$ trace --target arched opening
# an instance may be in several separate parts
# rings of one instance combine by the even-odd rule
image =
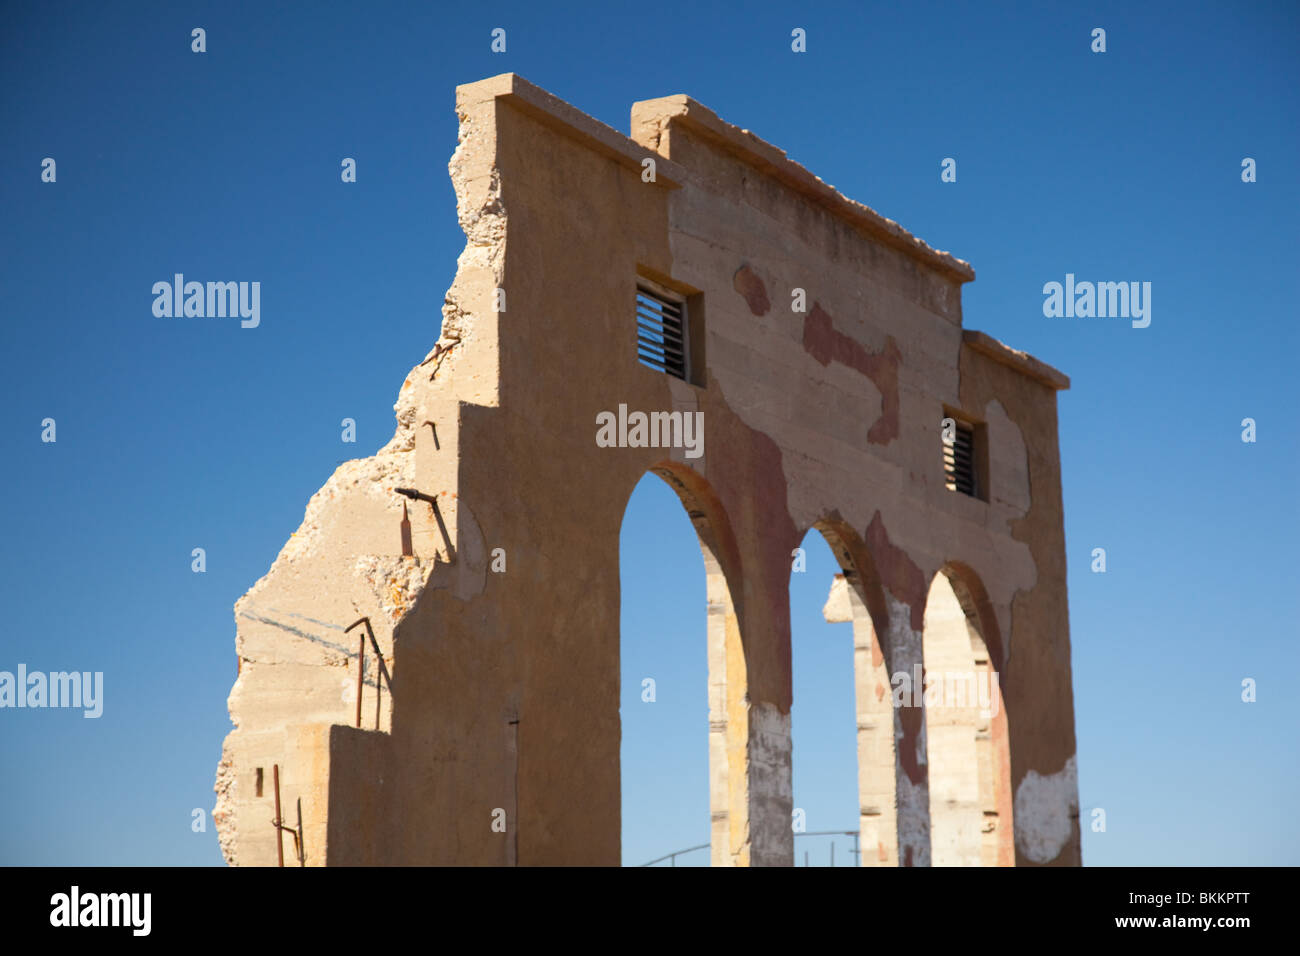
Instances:
[[[836,518],[815,523],[792,558],[791,595],[793,703],[792,718],[794,796],[796,810],[804,810],[805,836],[795,838],[795,865],[898,866],[895,747],[895,720],[886,661],[875,624],[885,620],[884,597],[866,551],[856,533]],[[851,625],[842,634],[827,623]]]
[[[743,775],[729,772],[737,739],[744,741],[748,729],[741,702],[746,694],[746,673],[736,609],[723,567],[725,553],[734,566],[735,546],[718,502],[702,478],[685,466],[665,463],[644,474],[628,501],[620,534],[621,633],[620,670],[622,853],[624,865],[734,865],[747,863],[747,792]]]
[[[1007,721],[1000,688],[1001,643],[981,585],[968,569],[952,564],[935,575],[928,592],[923,628],[924,692],[929,789],[931,864],[937,866],[1014,865]]]
[[[852,615],[840,566],[820,533],[809,529],[791,560],[790,591],[792,701],[791,718],[795,866],[856,866],[860,850],[854,683],[854,652]]]

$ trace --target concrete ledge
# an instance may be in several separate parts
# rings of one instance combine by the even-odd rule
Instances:
[[[713,111],[684,94],[635,103],[644,114],[657,115],[669,122],[679,122],[703,134],[752,166],[791,187],[831,212],[934,268],[962,282],[974,280],[975,272],[969,263],[932,247],[899,225],[865,205],[847,197],[799,164],[788,158],[785,152],[746,130],[724,121]]]
[[[655,161],[655,182],[646,184],[676,189],[685,181],[687,174],[679,165],[652,150],[645,148],[628,137],[514,73],[507,73],[456,87],[457,104],[481,102],[490,99],[500,99],[592,149],[640,173],[644,159],[649,158]]]
[[[976,330],[963,330],[963,345],[983,354],[1028,376],[1055,390],[1067,390],[1070,386],[1070,379],[1064,373],[1024,352],[1012,348],[984,333]]]

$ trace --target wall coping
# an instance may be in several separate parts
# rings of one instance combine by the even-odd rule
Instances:
[[[1013,348],[980,331],[967,329],[963,333],[963,345],[983,354],[1000,363],[1010,367],[1031,378],[1057,391],[1069,389],[1071,380],[1062,372],[1027,353]]]
[[[675,122],[697,131],[756,169],[773,177],[834,214],[961,283],[972,281],[976,275],[971,265],[945,251],[936,250],[894,221],[883,216],[864,204],[849,198],[789,157],[786,152],[746,130],[722,120],[715,112],[685,94],[637,102],[632,109],[641,111],[642,117],[656,116],[670,123]]]
[[[554,129],[605,156],[640,173],[644,159],[649,158],[655,161],[655,181],[649,184],[673,189],[680,188],[687,178],[687,173],[680,165],[644,146],[516,74],[506,73],[456,87],[457,105],[501,99]]]

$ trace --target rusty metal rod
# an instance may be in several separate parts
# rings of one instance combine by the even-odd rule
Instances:
[[[392,690],[391,676],[386,667],[379,646],[371,628],[368,616],[359,620],[344,630],[349,631],[359,625],[364,623],[372,645],[376,653],[379,670],[390,689],[390,694]]]
[[[430,505],[446,548],[449,562],[454,563],[456,559],[456,551],[439,508],[437,497],[409,488],[392,488],[393,491],[413,500],[425,501]]]
[[[362,700],[364,681],[365,649],[365,636],[363,634],[359,636],[358,673],[356,697],[356,726],[359,730],[361,726],[362,706]]]
[[[296,838],[300,867],[305,867],[305,850],[303,834],[303,828],[301,804],[301,796],[297,800],[297,816],[298,824]]]
[[[273,764],[273,780],[275,804],[275,818],[274,823],[276,828],[277,838],[278,866],[283,867],[284,863],[282,836],[281,803],[280,796],[279,771],[278,764]]]
[[[356,724],[360,729],[361,721],[362,696],[364,683],[365,641],[367,634],[377,658],[378,674],[376,678],[377,695],[376,708],[376,730],[380,730],[380,724],[383,682],[387,682],[391,694],[392,690],[391,676],[388,671],[368,617],[362,617],[345,629],[345,633],[363,624],[365,625],[365,631],[360,637]]]
[[[388,685],[391,693],[392,689],[391,677],[383,660],[377,641],[371,632],[371,641],[375,651],[380,674]],[[379,683],[377,678],[376,684]]]
[[[395,488],[391,489],[396,493],[400,494],[412,500],[419,500],[424,501],[432,505],[436,505],[437,499],[433,496],[427,494],[410,488]]]
[[[394,487],[393,491],[413,500],[426,501],[431,507],[446,548],[449,562],[453,564],[456,560],[456,552],[454,544],[451,540],[444,520],[441,514],[437,498],[411,488],[400,488]]]

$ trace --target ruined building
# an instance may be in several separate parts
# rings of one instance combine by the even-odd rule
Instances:
[[[304,519],[268,572],[236,605],[239,675],[228,701],[233,723],[218,770],[216,819],[226,860],[239,865],[356,864],[618,864],[620,860],[620,529],[629,495],[648,471],[672,485],[697,530],[707,573],[711,846],[713,865],[792,864],[790,558],[809,528],[820,529],[844,570],[826,613],[854,623],[862,865],[1079,864],[1080,846],[1056,392],[1069,386],[1063,374],[962,324],[961,291],[973,269],[828,186],[777,149],[683,95],[635,103],[628,137],[509,73],[457,88],[460,141],[449,164],[465,241],[438,339],[400,387],[395,436],[371,458],[346,462],[309,501]],[[620,410],[703,415],[702,449],[597,442],[598,420]],[[896,707],[896,676],[923,673],[998,674],[996,707],[932,706],[916,692]],[[278,792],[284,831],[271,825]]]

